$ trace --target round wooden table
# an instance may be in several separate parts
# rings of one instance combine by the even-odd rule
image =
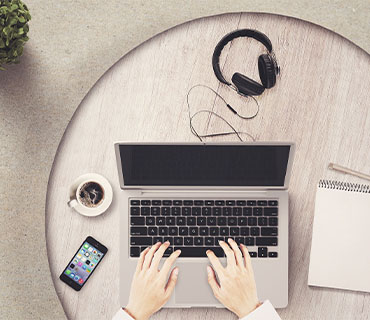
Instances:
[[[255,106],[251,100],[237,95],[233,90],[219,83],[213,73],[211,59],[214,47],[225,34],[236,29],[247,28],[257,29],[267,34],[272,42],[281,70],[276,86],[259,97],[260,112],[255,119],[248,121],[237,118],[207,89],[195,88],[190,97],[192,113],[202,109],[213,109],[240,130],[249,132],[260,141],[292,141],[296,143],[296,152],[289,191],[290,195],[289,306],[278,311],[283,319],[366,319],[370,313],[370,294],[322,288],[307,287],[307,281],[316,185],[321,177],[356,182],[364,181],[327,170],[328,163],[332,161],[363,172],[370,172],[370,115],[369,111],[370,91],[370,55],[344,38],[319,26],[292,18],[267,14],[236,13],[209,17],[185,23],[156,36],[128,53],[103,75],[80,104],[67,128],[59,146],[50,176],[46,208],[46,238],[50,268],[56,291],[69,319],[110,319],[119,308],[119,215],[127,213],[119,212],[119,184],[113,142],[149,141],[154,142],[185,142],[198,140],[190,133],[186,96],[188,89],[197,84],[205,84],[213,88],[241,113],[252,113]],[[67,206],[69,187],[78,176],[90,172],[100,173],[112,183],[114,200],[108,211],[99,217],[89,218],[77,214]],[[75,292],[57,278],[87,235],[95,237],[109,248],[109,253],[81,292]],[[228,80],[236,70],[258,80],[257,57],[264,52],[263,46],[253,39],[241,38],[226,46],[221,57],[221,67]],[[152,319],[236,319],[228,310],[211,309],[165,309],[154,315]],[[227,129],[224,123],[212,116],[198,119],[195,124],[200,132],[211,132]],[[235,137],[221,137],[212,141],[235,140]],[[343,252],[343,259],[351,259],[351,252]]]

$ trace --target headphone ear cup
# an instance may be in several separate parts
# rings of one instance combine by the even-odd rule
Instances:
[[[265,88],[262,85],[255,81],[249,78],[242,74],[238,73],[234,73],[232,77],[232,81],[239,91],[241,93],[245,95],[260,95],[264,92]]]
[[[275,85],[276,81],[275,65],[272,57],[268,54],[263,54],[259,56],[258,61],[258,67],[260,79],[263,85],[266,89],[272,88]]]

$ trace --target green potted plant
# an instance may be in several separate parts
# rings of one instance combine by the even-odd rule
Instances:
[[[4,70],[3,64],[19,63],[19,59],[23,52],[24,45],[28,40],[27,34],[29,30],[28,21],[32,18],[27,7],[21,0],[0,0],[0,70]]]

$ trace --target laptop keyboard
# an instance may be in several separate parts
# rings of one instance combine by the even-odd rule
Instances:
[[[138,257],[145,248],[159,242],[170,241],[170,245],[163,256],[168,256],[174,251],[180,249],[182,252],[180,257],[206,257],[206,252],[209,248],[219,257],[224,257],[224,252],[217,242],[221,240],[225,241],[229,238],[234,239],[238,244],[242,243],[248,247],[249,253],[252,258],[277,258],[278,232],[278,200],[241,200],[235,199],[216,200],[184,199],[180,200],[158,199],[129,199],[130,223],[130,257]]]

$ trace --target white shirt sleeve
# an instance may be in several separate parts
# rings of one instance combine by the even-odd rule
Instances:
[[[239,320],[281,320],[280,316],[279,316],[270,302],[271,301],[266,300],[264,303],[248,315]]]
[[[113,320],[135,320],[132,317],[121,308],[115,315],[112,319]]]

